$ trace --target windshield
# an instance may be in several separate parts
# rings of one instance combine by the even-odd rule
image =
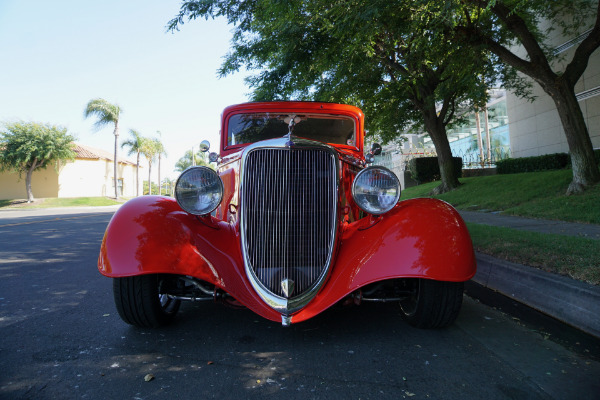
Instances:
[[[352,118],[338,115],[320,114],[291,114],[269,113],[249,113],[247,114],[237,114],[230,117],[228,123],[228,145],[234,145],[251,143],[269,139],[282,137],[287,134],[289,121],[293,118],[296,123],[293,129],[293,136],[320,141],[325,143],[355,146],[356,137],[354,120]]]

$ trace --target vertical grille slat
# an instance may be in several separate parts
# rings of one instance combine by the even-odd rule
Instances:
[[[247,156],[242,177],[244,184],[241,194],[243,227],[245,250],[250,268],[262,285],[275,295],[285,298],[281,285],[282,280],[287,279],[294,281],[296,287],[290,297],[296,297],[310,289],[324,274],[333,249],[333,237],[335,233],[337,195],[336,156],[327,150],[315,149],[268,149],[252,150]]]

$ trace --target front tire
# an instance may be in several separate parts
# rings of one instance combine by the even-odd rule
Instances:
[[[408,279],[407,284],[410,294],[406,299],[400,301],[401,315],[403,319],[411,325],[418,328],[443,328],[453,323],[458,316],[462,303],[464,286],[464,282],[451,282],[437,281],[426,279]]]
[[[122,320],[129,324],[140,327],[147,328],[155,328],[167,325],[170,323],[178,311],[180,306],[180,301],[171,299],[164,294],[161,294],[159,289],[163,281],[159,275],[143,275],[134,277],[116,278],[113,279],[113,292],[115,304],[118,312]]]

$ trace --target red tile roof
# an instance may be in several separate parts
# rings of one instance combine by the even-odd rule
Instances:
[[[75,151],[77,159],[102,159],[106,160],[113,161],[113,154],[104,150],[95,148],[85,145],[74,143],[74,147],[73,150]],[[123,158],[119,157],[119,163],[134,165],[137,165],[130,161]]]

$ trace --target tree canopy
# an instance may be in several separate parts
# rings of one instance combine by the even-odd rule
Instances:
[[[26,175],[26,186],[28,202],[32,202],[34,199],[31,184],[31,178],[34,171],[45,168],[59,161],[73,160],[75,155],[73,142],[75,138],[67,132],[66,128],[54,125],[31,122],[15,122],[5,124],[5,130],[0,133],[0,170],[7,170]]]
[[[207,153],[202,152],[199,150],[195,153],[194,158],[194,162],[192,162],[192,151],[188,150],[175,164],[175,171],[182,172],[193,165],[202,166],[206,166],[212,168],[208,160]]]
[[[452,41],[452,30],[447,28],[448,20],[443,3],[421,0],[407,2],[379,0],[340,1],[334,2],[321,0],[281,2],[274,0],[231,1],[227,0],[183,1],[179,15],[170,22],[169,29],[178,29],[186,20],[224,16],[235,26],[232,50],[226,56],[219,73],[223,75],[245,68],[259,72],[246,80],[253,90],[253,100],[295,99],[342,102],[357,105],[365,111],[367,132],[389,142],[409,128],[424,127],[435,143],[442,177],[441,191],[452,189],[459,184],[452,168],[451,154],[445,127],[458,121],[458,105],[485,104],[486,79],[492,75],[491,65],[477,46],[457,46]]]

